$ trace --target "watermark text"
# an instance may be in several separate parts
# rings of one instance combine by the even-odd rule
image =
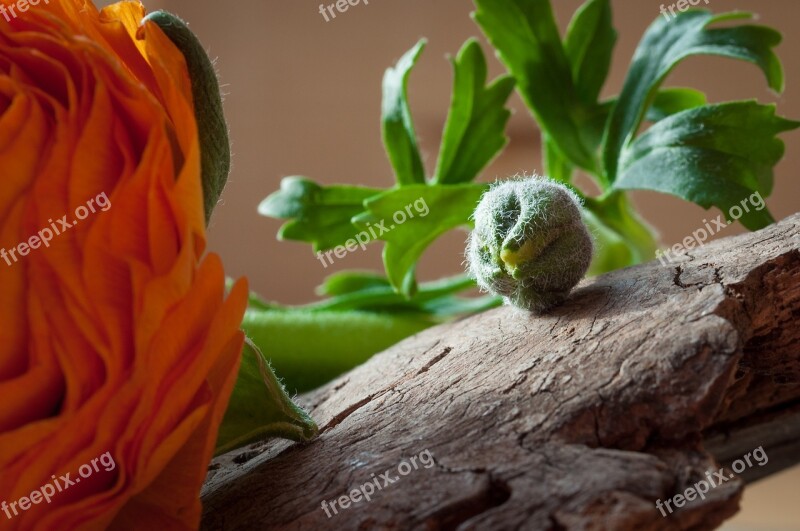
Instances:
[[[704,500],[706,495],[711,489],[735,478],[735,474],[728,474],[725,468],[721,468],[716,471],[706,471],[706,479],[698,481],[691,487],[689,487],[682,493],[677,494],[671,498],[664,501],[658,499],[655,504],[656,508],[661,512],[662,517],[666,517],[668,513],[671,514],[674,510],[672,506],[674,504],[675,508],[682,508],[689,502],[693,501],[698,498]],[[756,463],[760,466],[765,466],[768,462],[768,457],[762,446],[746,454],[732,463],[731,467],[734,473],[739,474]],[[754,461],[751,461],[751,456]]]
[[[435,463],[433,455],[427,449],[419,454],[401,462],[396,468],[398,475],[392,475],[393,469],[388,469],[378,476],[371,474],[372,481],[365,483],[334,500],[322,502],[321,507],[329,519],[339,511],[349,508],[353,504],[363,501],[369,502],[376,491],[380,491],[386,487],[400,480],[402,476],[406,476],[413,470],[417,470],[421,464],[425,468],[432,468]]]
[[[656,256],[662,265],[667,265],[676,259],[675,255],[679,254],[695,247],[702,247],[708,238],[724,229],[736,220],[742,217],[745,212],[749,213],[751,207],[756,211],[760,211],[764,209],[766,205],[762,197],[759,192],[755,192],[750,196],[741,201],[739,205],[734,205],[729,209],[728,214],[729,220],[727,220],[721,215],[710,221],[703,219],[705,227],[694,231],[691,236],[685,237],[682,242],[677,243],[670,248],[656,251]]]
[[[324,18],[325,22],[329,22],[331,20],[336,18],[337,12],[341,14],[345,13],[350,7],[354,7],[363,1],[364,5],[368,5],[370,0],[337,0],[336,2],[328,5],[320,4],[319,8],[319,12]]]
[[[111,203],[104,191],[94,198],[90,198],[85,205],[78,206],[74,212],[75,219],[68,220],[68,215],[64,215],[59,220],[48,219],[50,226],[41,229],[37,234],[30,237],[27,241],[23,242],[8,250],[4,248],[0,249],[0,256],[8,266],[12,266],[21,257],[27,256],[31,251],[39,248],[43,245],[48,248],[53,238],[63,233],[78,224],[78,221],[86,219],[90,213],[96,213],[98,207],[101,212],[111,209]]]
[[[337,258],[344,258],[348,252],[354,252],[360,247],[364,251],[368,243],[379,238],[384,234],[389,232],[405,222],[409,219],[413,219],[417,214],[421,218],[425,217],[429,214],[430,210],[424,198],[420,198],[411,203],[406,205],[404,210],[399,210],[394,213],[392,217],[393,224],[386,226],[387,220],[382,220],[374,224],[367,222],[367,229],[359,233],[353,238],[347,240],[344,245],[339,245],[323,253],[318,251],[316,257],[326,269],[333,261],[332,253]]]
[[[679,0],[665,8],[664,4],[661,4],[660,11],[667,21],[669,21],[678,16],[675,12],[676,7],[680,12],[684,12],[688,10],[690,6],[696,6],[702,1],[708,6],[710,0]]]
[[[101,471],[101,466],[107,472],[111,472],[116,468],[116,464],[109,451],[91,460],[90,463],[84,464],[79,467],[77,475],[73,477],[70,472],[57,478],[52,474],[52,481],[35,490],[28,496],[24,496],[10,503],[3,501],[0,505],[0,509],[6,516],[10,520],[21,513],[44,501],[49,504],[56,495],[63,492],[81,481]]]

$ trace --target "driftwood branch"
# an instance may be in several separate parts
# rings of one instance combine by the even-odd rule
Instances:
[[[204,529],[214,529],[712,529],[736,512],[744,483],[800,462],[800,214],[759,232],[725,239],[692,250],[677,264],[653,262],[582,282],[566,304],[542,318],[503,308],[431,330],[404,341],[316,392],[300,397],[323,429],[319,439],[305,445],[272,441],[224,456],[213,464],[203,495],[205,507]],[[654,504],[681,494],[719,468],[762,446],[770,461],[762,467],[756,462],[720,485],[663,516]],[[398,474],[398,466],[428,450],[435,463]],[[370,502],[356,494],[350,503],[336,500],[375,480],[380,481]],[[386,485],[378,479],[387,469],[398,480]]]

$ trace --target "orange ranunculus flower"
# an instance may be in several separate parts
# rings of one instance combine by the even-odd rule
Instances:
[[[200,519],[199,492],[236,376],[243,339],[239,326],[246,305],[247,287],[240,281],[225,301],[223,270],[218,256],[204,254],[205,232],[197,124],[193,112],[190,79],[183,56],[159,28],[150,22],[139,28],[145,10],[137,2],[123,2],[99,11],[87,0],[28,0],[24,11],[12,0],[0,0],[0,187],[0,504],[0,529],[196,529]]]

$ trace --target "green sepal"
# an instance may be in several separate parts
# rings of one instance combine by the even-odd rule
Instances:
[[[270,367],[269,363],[258,348],[250,339],[246,338],[242,353],[242,359],[236,383],[225,415],[219,430],[215,454],[219,455],[257,441],[273,437],[279,437],[297,441],[307,441],[316,436],[319,430],[315,423],[306,412],[292,401]]]
[[[224,116],[221,92],[217,76],[213,64],[196,35],[190,30],[185,22],[176,16],[165,11],[156,11],[144,17],[141,23],[152,22],[157,25],[174,44],[184,56],[191,80],[194,109],[200,145],[205,220],[207,225],[226,184],[231,166],[230,143],[227,124]]]

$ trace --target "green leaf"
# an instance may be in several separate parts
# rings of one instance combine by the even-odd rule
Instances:
[[[558,147],[559,151],[572,163],[593,172],[597,166],[592,148],[582,136],[584,116],[592,111],[584,108],[573,82],[572,70],[559,34],[549,0],[475,0],[477,9],[473,16],[489,40],[496,49],[500,58],[517,81],[517,87],[524,101],[535,116],[542,129]]]
[[[784,154],[784,143],[775,135],[799,127],[800,123],[787,120],[775,115],[775,105],[761,105],[753,101],[743,101],[701,107],[681,112],[659,121],[637,139],[631,147],[624,152],[620,166],[620,177],[615,185],[616,189],[639,189],[654,190],[675,195],[706,208],[717,206],[726,213],[756,192],[766,198],[771,192],[773,184],[773,167]],[[747,208],[740,220],[750,231],[762,228],[772,222],[773,218],[763,205],[759,210]]]
[[[759,66],[764,73],[771,88],[776,91],[783,90],[783,74],[781,64],[773,49],[781,40],[781,35],[774,30],[763,26],[746,25],[718,28],[709,28],[713,23],[751,17],[748,13],[733,13],[715,16],[706,11],[693,10],[683,13],[668,21],[661,16],[652,24],[643,37],[636,51],[621,94],[611,116],[606,133],[603,158],[606,184],[612,184],[617,177],[619,158],[624,148],[632,142],[651,103],[664,79],[680,61],[690,56],[703,54],[724,56],[751,62]]]
[[[364,271],[354,271],[348,270],[334,273],[325,278],[323,284],[318,287],[316,291],[319,295],[332,297],[370,290],[374,288],[386,288],[391,289],[390,284],[384,275],[376,273]]]
[[[296,441],[308,441],[318,434],[318,427],[305,411],[292,402],[258,348],[247,338],[242,353],[242,360],[237,380],[219,431],[216,448],[217,455],[236,449],[251,443],[271,437],[281,437]]]
[[[454,83],[451,105],[443,134],[440,152],[433,182],[443,184],[452,184],[472,181],[487,164],[501,151],[508,141],[504,131],[511,112],[504,107],[514,87],[514,80],[509,76],[502,76],[486,87],[487,65],[479,44],[473,39],[469,39],[452,63],[454,70]]]
[[[149,21],[155,23],[178,48],[184,56],[191,80],[195,115],[197,123],[200,148],[205,219],[207,225],[226,184],[231,165],[231,155],[228,128],[224,115],[220,88],[215,69],[202,44],[182,19],[168,12],[159,10],[148,14],[142,21],[142,25]]]
[[[572,75],[578,96],[585,104],[592,105],[596,103],[609,72],[614,48],[618,34],[613,27],[612,14],[610,0],[590,0],[580,7],[573,17],[568,28],[564,43],[566,53],[572,68]]]
[[[480,297],[470,298],[450,296],[434,299],[422,305],[423,310],[433,315],[447,317],[465,316],[476,313],[480,313],[503,305],[502,297],[491,295],[486,295]]]
[[[392,286],[407,296],[413,295],[417,288],[414,273],[415,265],[427,247],[440,235],[456,227],[469,225],[471,216],[481,196],[488,186],[483,184],[462,184],[458,185],[414,185],[388,191],[365,201],[366,213],[356,216],[352,221],[365,231],[371,226],[381,233],[377,237],[387,242],[383,252],[384,266]],[[401,223],[403,217],[407,218]]]
[[[650,121],[655,122],[665,117],[678,112],[706,104],[706,95],[700,91],[689,88],[666,88],[658,91],[654,100],[646,114],[646,119]],[[590,144],[599,147],[602,142],[608,120],[617,102],[615,97],[598,104],[587,123],[587,132],[585,137],[590,139]]]
[[[281,228],[278,234],[278,239],[301,241],[312,243],[315,252],[323,251],[344,243],[358,232],[349,219],[365,210],[362,205],[364,200],[381,192],[381,190],[355,186],[338,185],[323,187],[303,177],[287,177],[282,180],[280,190],[272,194],[262,201],[258,209],[261,215],[281,219],[290,219]]]
[[[431,324],[443,322],[450,318],[463,316],[474,312],[476,307],[491,307],[502,300],[492,297],[466,298],[456,294],[476,288],[475,281],[467,275],[458,275],[421,284],[413,297],[407,298],[395,290],[384,275],[366,271],[343,271],[329,275],[317,289],[317,293],[329,297],[320,301],[298,306],[286,306],[264,300],[254,292],[250,293],[248,310],[272,310],[288,312],[328,311],[351,312],[397,313],[414,314],[421,319],[428,319]],[[233,286],[233,280],[227,279],[228,286]]]
[[[354,272],[344,272],[330,276],[325,282],[324,287],[327,292],[332,288],[339,293],[334,296],[319,302],[308,304],[300,308],[310,310],[319,310],[389,312],[412,312],[442,320],[449,317],[470,313],[472,302],[453,296],[458,293],[476,287],[475,282],[468,275],[460,275],[421,284],[415,294],[410,299],[398,293],[390,284],[386,277]],[[464,309],[459,308],[459,302],[464,302]],[[443,313],[440,308],[447,307],[447,312]]]
[[[420,184],[425,182],[425,172],[418,146],[407,97],[407,90],[408,78],[425,46],[425,40],[421,40],[399,60],[396,66],[387,70],[383,80],[382,125],[383,141],[399,185]]]
[[[707,101],[706,95],[701,91],[690,88],[667,88],[659,91],[647,112],[646,117],[647,121],[655,122],[682,111],[687,110],[705,105]]]

